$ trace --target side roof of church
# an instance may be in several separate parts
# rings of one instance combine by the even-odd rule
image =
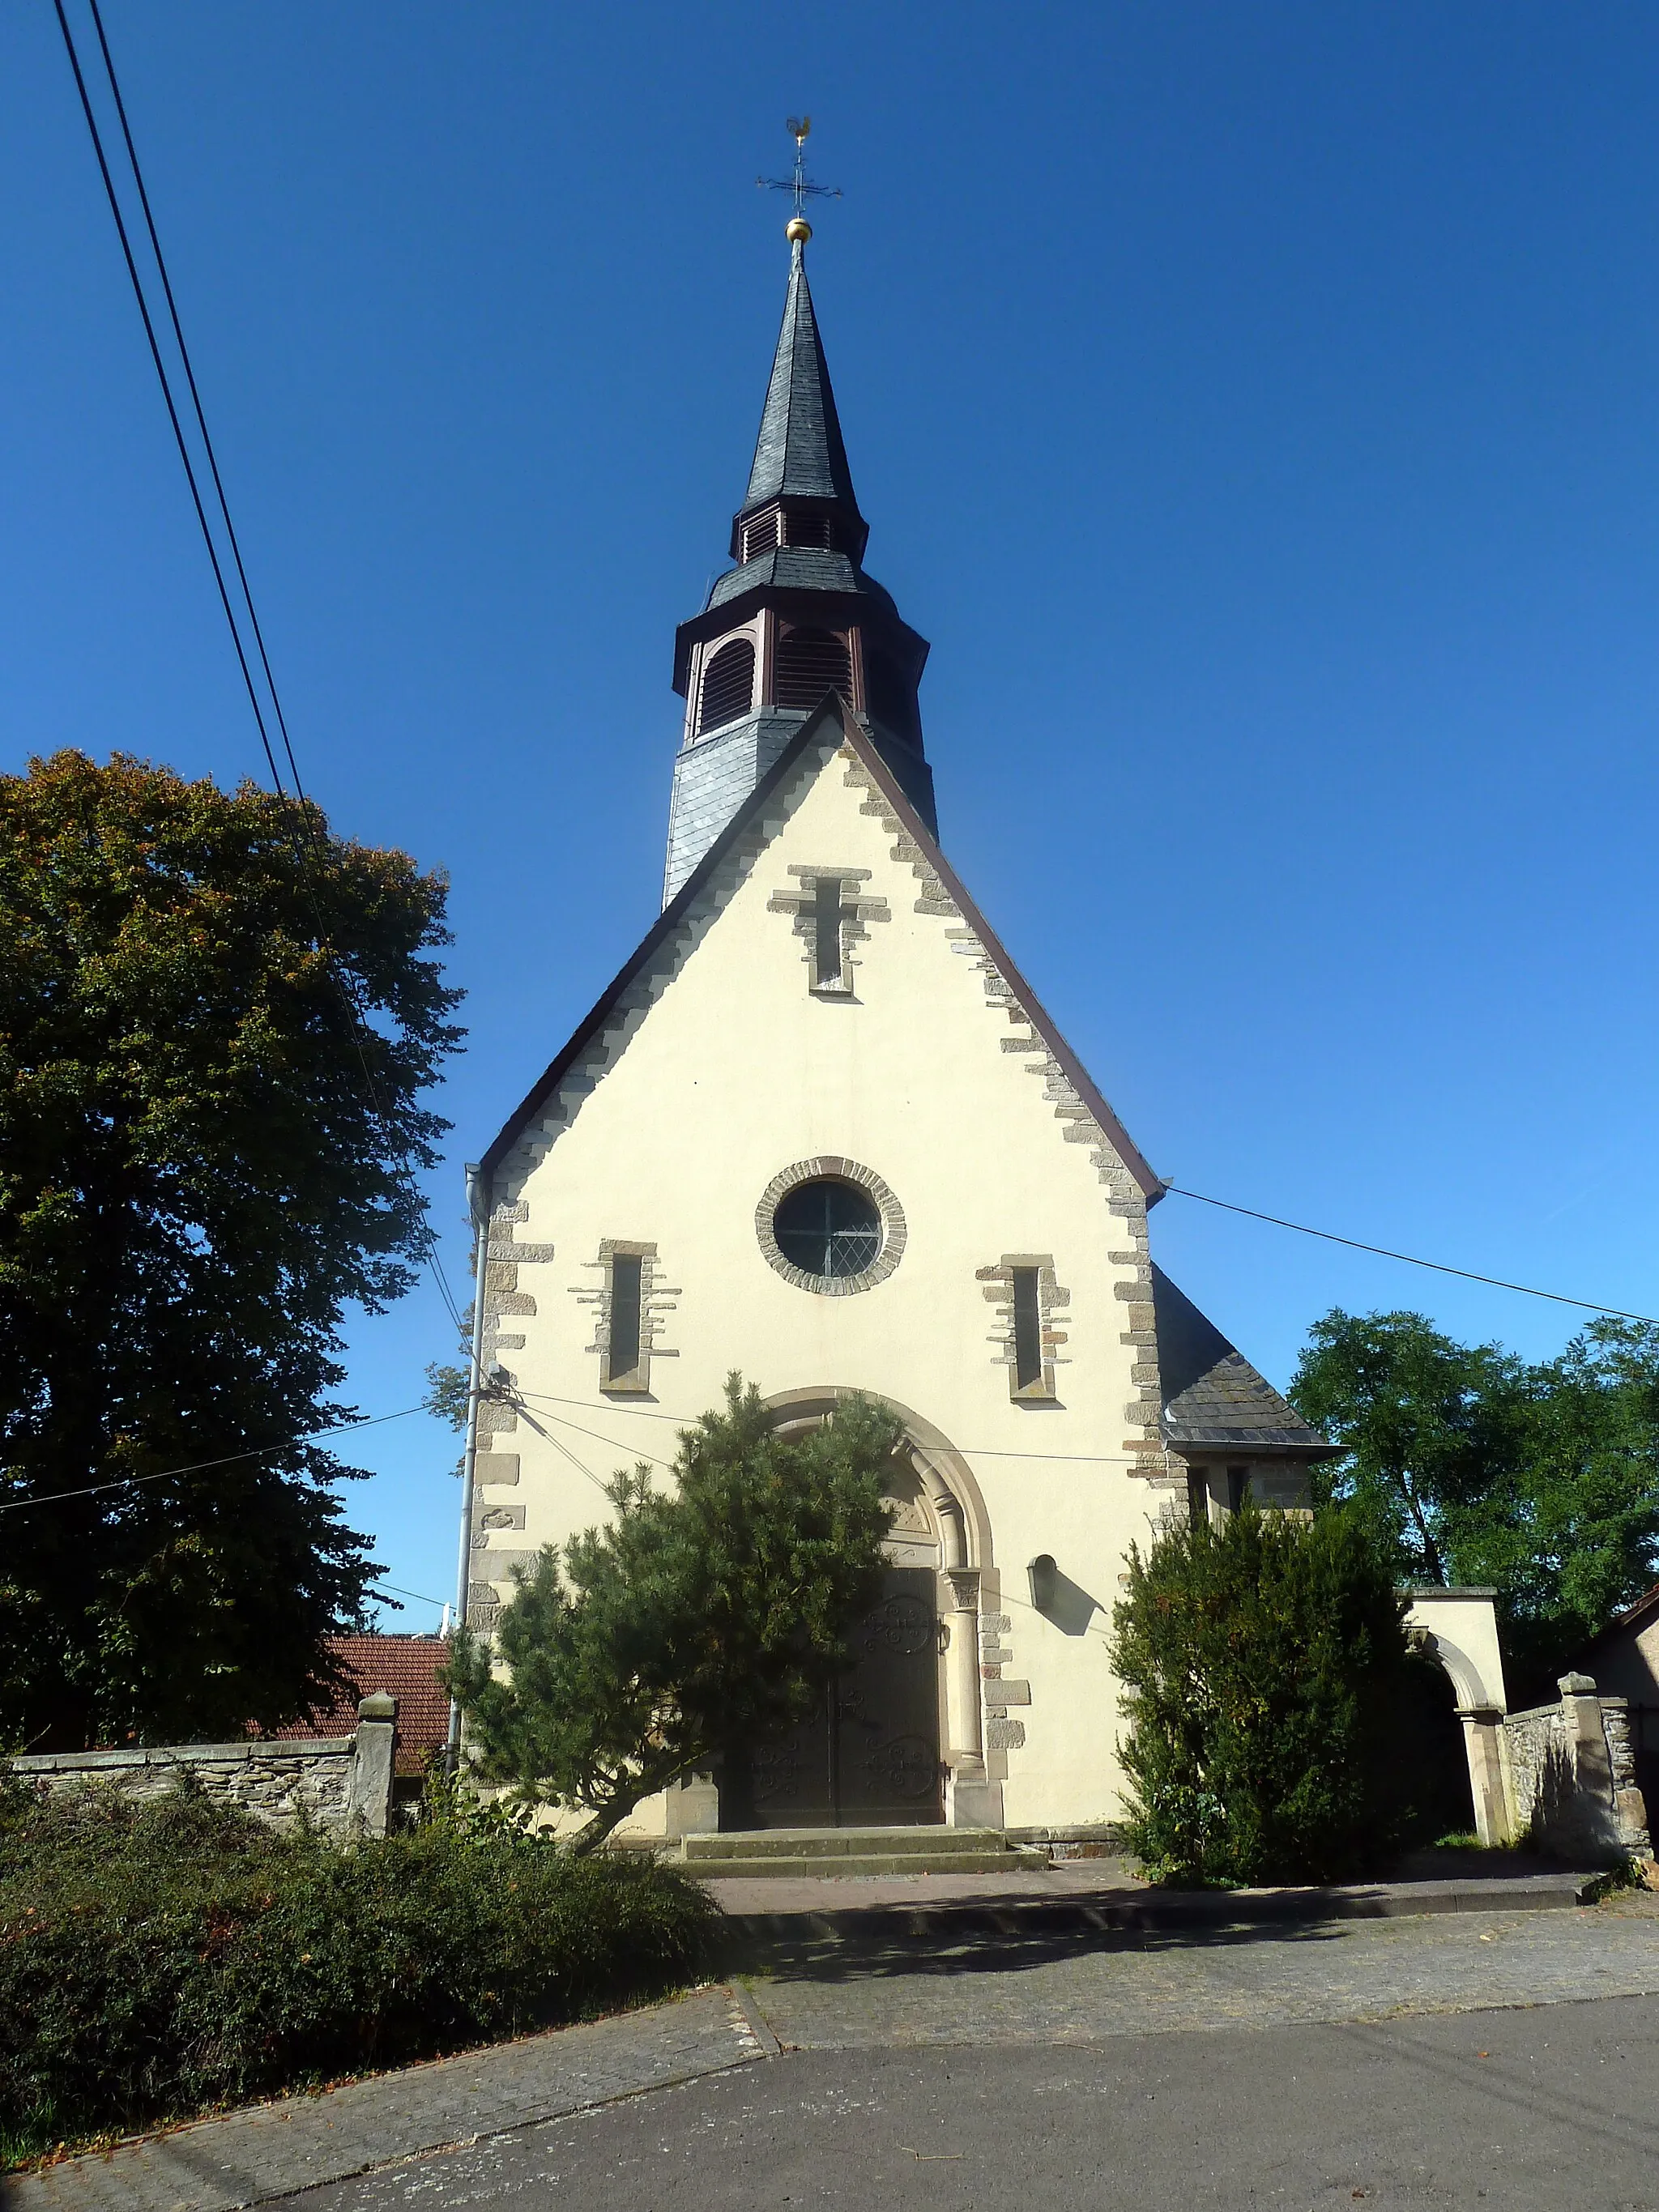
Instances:
[[[1329,1457],[1337,1449],[1310,1426],[1154,1262],[1152,1266],[1153,1298],[1166,1441],[1182,1451],[1252,1450]]]

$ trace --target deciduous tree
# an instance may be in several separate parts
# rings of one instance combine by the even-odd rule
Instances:
[[[1659,1577],[1659,1328],[1609,1317],[1591,1322],[1555,1359],[1530,1365],[1495,1345],[1464,1346],[1412,1312],[1352,1316],[1335,1310],[1314,1327],[1289,1394],[1299,1411],[1346,1449],[1322,1478],[1328,1495],[1350,1499],[1392,1546],[1395,1571],[1403,1581],[1495,1586],[1514,1694],[1543,1697],[1571,1654]]]
[[[334,1492],[350,1468],[303,1432],[339,1419],[339,1322],[348,1304],[376,1313],[410,1286],[421,1214],[410,1170],[431,1164],[443,1123],[419,1101],[459,1035],[433,949],[445,943],[445,883],[402,854],[331,836],[316,808],[304,818],[302,863],[291,811],[251,784],[230,793],[121,755],[105,765],[66,751],[0,781],[0,1503],[25,1509],[0,1514],[0,1733],[27,1747],[206,1736],[293,1717],[329,1686],[323,1636],[358,1620],[374,1572]]]

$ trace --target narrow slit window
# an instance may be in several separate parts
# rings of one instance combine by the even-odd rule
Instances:
[[[836,878],[818,878],[814,883],[813,928],[814,981],[816,988],[835,989],[845,988],[842,927],[844,917],[842,899],[842,882]]]
[[[1014,1372],[1016,1392],[1035,1390],[1043,1381],[1041,1303],[1039,1293],[1039,1269],[1018,1266],[1012,1270],[1015,1354]]]
[[[641,1291],[642,1261],[640,1254],[613,1253],[611,1261],[610,1313],[605,1382],[609,1388],[630,1383],[638,1378],[641,1355]]]
[[[1188,1504],[1189,1525],[1194,1529],[1207,1524],[1209,1516],[1208,1476],[1203,1468],[1189,1468],[1187,1474]]]
[[[1227,1500],[1229,1511],[1237,1512],[1241,1509],[1249,1493],[1249,1472],[1246,1467],[1230,1467],[1226,1471]]]

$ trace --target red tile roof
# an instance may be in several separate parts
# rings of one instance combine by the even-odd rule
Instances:
[[[437,1668],[448,1656],[448,1640],[434,1635],[360,1634],[327,1638],[327,1648],[343,1665],[353,1686],[307,1723],[295,1723],[275,1732],[283,1739],[340,1736],[350,1734],[357,1723],[356,1700],[373,1693],[387,1692],[398,1698],[397,1769],[403,1775],[422,1771],[428,1755],[447,1741],[449,1699],[436,1680]]]

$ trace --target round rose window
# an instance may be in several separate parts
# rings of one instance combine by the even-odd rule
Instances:
[[[883,1239],[879,1212],[869,1195],[856,1185],[838,1179],[821,1178],[798,1184],[780,1200],[773,1217],[774,1235],[782,1255],[804,1273],[825,1279],[845,1279],[867,1273],[878,1258]]]

